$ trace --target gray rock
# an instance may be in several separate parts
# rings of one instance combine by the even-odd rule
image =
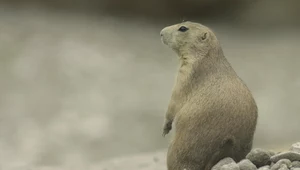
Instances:
[[[227,164],[226,164],[222,166],[220,170],[240,170],[239,166],[237,166],[239,165],[234,162],[231,163]]]
[[[290,149],[290,151],[294,151],[295,152],[300,153],[300,142],[296,143],[294,143]]]
[[[248,153],[246,157],[248,159],[255,165],[257,166],[255,167],[259,167],[258,168],[263,166],[268,165],[271,163],[270,160],[271,155],[269,154],[272,154],[268,151],[263,149],[257,148],[252,150],[250,150],[252,151]]]
[[[300,170],[300,168],[296,167],[297,168],[292,168],[289,170]]]
[[[279,169],[280,170],[289,170],[288,166],[284,164],[282,164]]]
[[[268,151],[269,155],[272,156],[276,154],[276,152],[274,151]]]
[[[284,168],[286,165],[287,168],[291,166],[291,161],[287,159],[282,159],[278,161],[271,167],[271,170],[279,170],[280,168]]]
[[[300,153],[295,152],[291,151],[286,151],[288,152],[283,152],[275,155],[270,158],[270,159],[272,162],[276,162],[282,159],[289,159],[291,161],[300,161]]]
[[[291,167],[300,168],[300,161],[294,161],[291,163]]]
[[[242,160],[238,163],[238,165],[240,170],[255,170],[258,168],[248,159],[244,159]]]
[[[228,158],[225,158],[221,160],[215,165],[213,166],[211,170],[220,170],[223,165],[231,164],[232,163],[236,164],[236,163],[232,158],[226,157]]]
[[[268,165],[264,166],[263,166],[258,169],[259,170],[270,170],[270,166]]]

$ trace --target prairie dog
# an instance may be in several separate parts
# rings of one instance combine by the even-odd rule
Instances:
[[[252,148],[253,139],[256,128],[258,113],[257,105],[249,89],[236,73],[224,56],[223,51],[217,38],[211,29],[201,24],[188,21],[166,27],[160,32],[162,42],[173,50],[179,56],[180,64],[177,76],[164,122],[163,131],[163,137],[172,129],[172,122],[175,127],[175,132],[168,149],[167,160],[167,164],[168,170],[210,170],[221,158],[230,157],[237,161],[241,161]]]

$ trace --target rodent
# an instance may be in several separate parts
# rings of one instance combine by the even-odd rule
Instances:
[[[165,117],[162,136],[166,136],[174,125],[175,132],[168,148],[167,157],[167,166],[168,170],[209,170],[220,160],[226,157],[231,157],[237,162],[245,158],[246,154],[252,149],[254,135],[256,128],[258,116],[258,110],[257,105],[251,92],[243,80],[239,77],[225,57],[219,41],[213,31],[209,28],[199,23],[187,21],[162,28],[160,33],[162,42],[173,50],[179,56],[180,64],[176,81],[174,86],[168,108]]]

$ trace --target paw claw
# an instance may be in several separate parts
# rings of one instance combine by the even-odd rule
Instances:
[[[170,121],[165,121],[162,135],[164,138],[166,134],[167,135],[172,128],[172,122]]]

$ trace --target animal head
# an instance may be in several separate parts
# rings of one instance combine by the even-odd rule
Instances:
[[[187,21],[181,23],[169,26],[166,27],[162,29],[160,33],[161,37],[161,41],[172,49],[180,56],[191,55],[202,55],[200,56],[206,55],[209,51],[210,49],[215,48],[215,47],[218,43],[216,37],[212,31],[207,27],[198,23],[196,23]]]

